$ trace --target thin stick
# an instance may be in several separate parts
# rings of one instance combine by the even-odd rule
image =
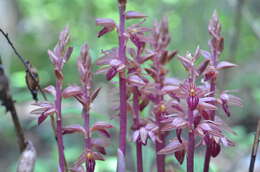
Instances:
[[[32,73],[28,64],[28,60],[27,60],[21,55],[20,54],[17,50],[14,45],[10,39],[7,32],[6,34],[0,27],[0,31],[7,41],[8,43],[9,44],[16,55],[20,60],[23,64],[26,69],[31,77],[37,85],[37,86],[39,89],[45,101],[47,101],[47,98],[40,85],[37,81],[37,80],[33,74]],[[53,116],[51,116],[51,125],[56,139],[56,135],[55,133],[56,129],[55,124],[55,120]]]
[[[20,60],[23,64],[26,69],[29,73],[30,75],[33,79],[36,84],[37,82],[37,87],[38,87],[44,99],[47,100],[47,98],[45,94],[42,90],[39,84],[38,84],[37,80],[33,74],[31,73],[30,68],[28,64],[28,60],[27,60],[22,56],[18,53],[18,52],[9,38],[8,33],[5,33],[0,27],[0,31],[7,41],[8,43],[9,44],[16,55]]]
[[[1,66],[0,71],[0,87],[1,85],[0,94],[0,98],[2,102],[2,105],[5,106],[6,110],[6,112],[10,111],[15,130],[18,145],[21,153],[24,151],[27,145],[27,141],[25,139],[24,132],[21,126],[16,110],[12,97],[9,90],[9,83],[8,79],[5,74],[4,69],[2,66],[1,62],[2,62],[0,57],[0,62]]]
[[[10,111],[12,119],[15,129],[17,138],[20,151],[21,152],[23,152],[23,149],[24,151],[27,145],[27,142],[25,138],[23,128],[21,126],[16,110],[16,108],[15,108],[13,100],[11,98],[10,103],[11,103],[11,107]]]
[[[251,159],[249,168],[249,172],[253,172],[254,170],[254,166],[257,153],[257,151],[260,139],[260,120],[258,121],[257,130],[255,136],[255,137],[252,150]]]

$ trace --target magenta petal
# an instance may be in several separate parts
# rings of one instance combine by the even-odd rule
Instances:
[[[212,57],[210,53],[210,52],[204,50],[200,50],[200,53],[205,59],[210,60]]]
[[[70,125],[63,128],[62,134],[71,134],[76,132],[84,134],[86,137],[87,134],[85,130],[81,125],[77,124],[72,124],[74,125]]]
[[[66,98],[76,96],[82,93],[81,87],[76,85],[73,85],[69,86],[63,90],[62,95],[65,99]]]
[[[45,90],[42,90],[53,95],[54,96],[56,96],[56,90],[54,86],[50,85],[47,87],[43,89]]]
[[[55,53],[53,51],[49,50],[48,49],[48,53],[51,63],[52,61],[52,64],[56,65],[58,63],[59,57],[57,57]]]
[[[43,114],[38,118],[38,125],[40,125],[48,116],[49,115]]]
[[[220,145],[213,140],[213,142],[212,140],[210,147],[211,145],[211,153],[212,157],[215,157],[219,154],[221,149]]]
[[[128,79],[130,83],[136,86],[144,86],[145,84],[145,82],[141,79],[143,78],[141,78],[137,75],[131,75],[131,77],[130,75]]]
[[[106,122],[100,121],[98,122],[96,122],[91,129],[92,131],[94,130],[103,129],[107,129],[112,128],[114,127],[110,124]]]
[[[65,61],[67,62],[71,56],[71,55],[73,51],[73,47],[68,47],[68,48],[65,53],[64,56]]]
[[[99,38],[105,34],[110,32],[114,29],[113,28],[109,28],[105,27],[98,33],[97,37]]]
[[[139,12],[133,11],[128,11],[127,13],[126,11],[125,17],[126,15],[126,19],[140,19],[148,17],[147,16]]]
[[[182,143],[181,132],[182,134],[182,129],[178,129],[180,128],[176,129],[176,135],[180,143]]]
[[[226,61],[222,61],[217,64],[217,69],[225,69],[230,68],[237,67],[237,65]]]
[[[222,99],[222,107],[225,113],[229,118],[231,115],[228,104],[227,105],[227,101],[223,101]]]
[[[117,73],[117,72],[115,68],[110,68],[106,74],[106,78],[109,82]]]
[[[115,24],[114,20],[107,18],[97,18],[96,20],[96,24],[97,26],[110,27],[114,27],[115,25]]]
[[[182,151],[175,152],[175,156],[179,163],[182,164],[184,160],[185,154],[186,153],[185,150],[180,150]]]

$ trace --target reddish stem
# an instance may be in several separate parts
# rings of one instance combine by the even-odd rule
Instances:
[[[164,134],[161,133],[161,122],[160,124],[161,116],[163,114],[157,114],[156,116],[156,120],[157,124],[159,127],[159,137],[161,141],[161,142],[156,141],[155,143],[156,151],[156,158],[157,172],[164,172],[165,170],[165,155],[160,154],[157,154],[160,150],[164,148],[165,146]],[[158,56],[154,61],[154,66],[158,71],[157,70],[156,82],[159,86],[159,89],[162,89],[163,85],[164,77],[160,76],[160,64]],[[158,104],[163,101],[163,95],[158,95],[157,98],[157,104]]]
[[[133,115],[134,117],[133,122],[134,120],[134,125],[139,127],[140,123],[140,118],[139,120],[140,114],[140,110],[139,103],[138,88],[136,87],[132,88],[134,89],[133,96],[133,105],[134,115]],[[142,144],[138,139],[136,142],[136,155],[137,159],[136,157],[137,163],[137,172],[143,172],[143,167],[142,148]]]
[[[206,149],[205,156],[204,164],[204,168],[203,172],[209,172],[210,163],[211,157],[211,149],[210,147],[211,141],[209,138],[209,142]],[[216,78],[212,78],[214,79],[211,79],[210,86],[210,91],[213,92],[212,95],[213,96],[215,95],[216,85]],[[213,64],[216,68],[217,64],[217,59],[218,57],[216,52],[214,50],[213,52]],[[210,111],[210,118],[212,119],[209,119],[214,121],[215,117],[215,110],[211,110],[213,111]]]
[[[83,114],[82,114],[84,121],[84,128],[87,133],[86,137],[84,138],[85,146],[85,150],[90,150],[90,143],[91,145],[90,140],[89,130],[90,120],[89,112],[88,110],[84,108],[83,110]],[[85,163],[86,169],[87,170],[88,168],[88,161],[87,159]]]
[[[65,163],[64,147],[62,135],[62,123],[61,106],[62,99],[61,95],[62,81],[61,81],[57,79],[56,82],[56,96],[55,103],[57,119],[57,125],[56,129],[57,143],[59,155],[59,165],[61,172],[65,172],[65,167],[66,161]]]
[[[82,106],[84,107],[83,108],[82,117],[84,121],[84,128],[87,134],[84,138],[85,146],[85,151],[89,151],[91,149],[91,145],[90,130],[90,121],[89,106],[91,105],[87,104]],[[86,82],[85,84],[84,80],[82,83],[83,87],[83,95],[88,102],[90,103],[90,83]],[[89,162],[86,158],[85,164],[86,168],[86,172],[88,172],[88,164]],[[87,73],[84,74],[87,75]]]
[[[120,91],[120,136],[119,147],[123,154],[125,155],[126,151],[126,146],[127,126],[127,93],[125,75],[125,70],[121,72],[120,73],[119,79]],[[125,53],[126,49],[126,42],[124,34],[125,30],[125,4],[121,3],[123,4],[119,4],[120,23],[119,26],[119,54],[118,54],[121,61],[125,64],[126,64],[126,57]]]
[[[209,167],[211,156],[211,152],[210,145],[207,145],[205,156],[204,164],[204,168],[203,172],[208,172],[209,171]]]
[[[161,114],[157,114],[156,116],[156,120],[157,124],[159,127],[159,132],[160,132],[158,136],[161,141],[161,142],[156,141],[155,143],[156,151],[156,160],[157,168],[157,172],[164,172],[165,170],[165,155],[159,154],[158,153],[159,151],[165,147],[165,139],[164,141],[165,136],[162,132],[161,134],[161,125],[160,120]],[[162,101],[163,100],[163,96],[158,96],[158,100],[157,101],[158,103]]]
[[[195,143],[195,139],[193,131],[193,110],[189,109],[188,112],[188,117],[190,129],[188,136],[188,144],[187,161],[187,172],[193,172],[194,170],[194,153]]]
[[[165,170],[165,161],[164,163],[165,159],[165,155],[158,155],[157,153],[156,157],[157,171],[158,172],[164,172]],[[160,139],[163,141],[161,142],[156,141],[155,146],[156,144],[156,152],[158,152],[165,147],[164,140],[164,136],[163,138],[162,134]]]

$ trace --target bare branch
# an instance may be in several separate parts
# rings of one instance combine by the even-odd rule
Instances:
[[[249,168],[249,172],[254,172],[254,166],[257,153],[257,151],[260,139],[260,120],[258,121],[257,130],[255,136],[255,137],[252,150],[251,159]]]
[[[15,48],[8,35],[8,33],[5,33],[0,27],[0,31],[7,41],[8,43],[11,47],[16,55],[20,60],[23,64],[26,69],[26,71],[30,76],[33,80],[36,85],[37,83],[37,86],[39,89],[44,99],[47,100],[47,98],[45,94],[42,90],[38,81],[38,80],[33,72],[32,73],[31,67],[29,61],[25,59],[22,55],[20,55],[16,48]]]

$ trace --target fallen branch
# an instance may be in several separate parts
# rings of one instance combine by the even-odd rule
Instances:
[[[254,170],[254,166],[257,153],[257,151],[260,139],[260,121],[259,119],[256,132],[253,145],[251,156],[251,159],[249,168],[249,172],[253,172]]]

